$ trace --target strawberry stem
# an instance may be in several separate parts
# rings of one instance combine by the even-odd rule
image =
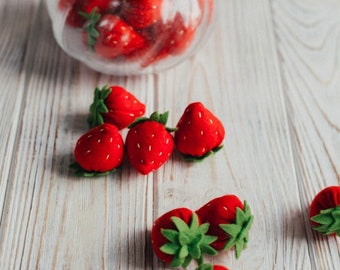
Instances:
[[[203,254],[214,255],[218,254],[216,250],[209,245],[215,241],[218,237],[206,235],[209,228],[209,224],[207,223],[199,225],[198,217],[196,213],[193,213],[192,220],[190,225],[186,224],[183,220],[177,217],[172,217],[171,219],[175,226],[177,230],[167,229],[162,229],[161,232],[162,234],[169,242],[163,245],[160,249],[163,253],[174,256],[170,266],[174,268],[181,266],[185,268],[190,264],[193,259],[197,261],[199,265],[203,263]]]
[[[111,173],[115,172],[117,170],[116,168],[110,171],[102,172],[92,172],[84,170],[78,163],[75,162],[71,164],[70,163],[69,168],[72,172],[73,170],[73,175],[77,177],[100,177],[108,175]]]
[[[98,30],[97,31],[96,26],[102,15],[97,12],[98,8],[93,8],[91,12],[89,13],[84,12],[80,11],[79,14],[80,15],[88,21],[85,25],[84,28],[84,29],[87,34],[87,43],[90,49],[93,50],[94,50],[94,46],[97,42],[97,38],[98,38],[100,34]]]
[[[311,218],[311,220],[319,224],[321,225],[312,227],[313,229],[314,230],[319,232],[324,235],[335,234],[340,237],[340,205],[339,205],[334,208],[325,209],[320,211],[320,214],[316,215]]]
[[[129,130],[130,129],[143,122],[150,121],[154,121],[159,123],[165,126],[165,127],[168,132],[172,132],[176,131],[176,129],[167,127],[166,126],[169,114],[169,112],[168,111],[162,114],[155,112],[150,115],[150,117],[140,117],[136,119],[133,123],[128,126]]]
[[[103,114],[108,113],[109,110],[105,104],[105,100],[109,95],[112,91],[106,84],[102,89],[96,87],[94,91],[94,97],[93,102],[90,107],[90,114],[87,120],[90,126],[93,127],[103,124],[104,124]]]
[[[220,224],[221,229],[225,231],[230,237],[224,248],[224,250],[235,247],[236,258],[239,258],[241,253],[247,246],[249,239],[249,231],[251,227],[254,217],[251,213],[249,205],[244,201],[244,211],[238,207],[236,209],[236,216],[235,223],[229,224]]]

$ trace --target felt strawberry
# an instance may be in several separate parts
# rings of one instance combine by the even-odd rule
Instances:
[[[93,102],[90,107],[90,114],[88,118],[88,121],[91,126],[96,126],[104,123],[110,123],[114,125],[119,129],[123,129],[132,123],[137,117],[141,117],[145,112],[145,105],[138,100],[135,96],[122,87],[118,86],[105,86],[101,89],[96,86],[94,93],[94,98]]]
[[[123,139],[117,128],[113,125],[105,123],[90,130],[80,137],[77,142],[74,151],[74,155],[77,163],[71,165],[71,169],[76,170],[75,174],[81,176],[87,176],[104,175],[114,170],[119,166],[120,166],[123,160],[124,148],[124,144]]]
[[[130,25],[135,28],[144,28],[148,27],[161,19],[162,5],[163,0],[125,0],[121,10],[120,14],[125,21]]]
[[[155,253],[160,260],[168,264],[171,264],[171,267],[177,267],[181,266],[184,268],[188,266],[192,260],[195,260],[200,266],[203,261],[202,257],[204,254],[213,255],[217,254],[216,250],[209,245],[217,238],[206,234],[209,228],[209,223],[201,224],[198,217],[198,216],[189,209],[185,208],[177,208],[166,213],[156,219],[152,227],[151,235],[152,245]]]
[[[324,235],[334,235],[340,236],[340,186],[329,186],[319,192],[314,198],[310,206],[310,215],[311,219],[312,229]]]
[[[207,264],[203,264],[199,266],[196,270],[229,270],[229,269],[221,265],[215,265]]]
[[[168,118],[168,112],[161,114],[155,112],[148,118],[140,118],[130,125],[129,128],[126,139],[126,152],[128,160],[135,169],[142,174],[147,174],[159,168],[168,160],[172,153],[174,148],[173,136],[169,133],[174,130],[165,126]]]
[[[235,247],[236,254],[236,258],[239,258],[241,251],[247,247],[249,231],[253,221],[253,216],[247,203],[246,202],[242,203],[238,197],[234,195],[225,195],[214,199],[209,202],[196,211],[197,214],[202,222],[206,222],[210,224],[208,234],[217,236],[217,240],[211,244],[217,250],[224,250]]]
[[[195,102],[188,105],[180,119],[177,125],[177,130],[175,133],[174,138],[176,147],[179,152],[186,156],[187,160],[200,160],[221,149],[221,145],[225,135],[224,127],[219,119],[199,102]]]
[[[143,47],[145,44],[144,38],[137,33],[133,28],[116,15],[110,14],[101,15],[93,11],[89,14],[83,12],[82,14],[88,21],[84,29],[85,31],[85,43],[98,55],[105,58],[113,58],[118,56],[122,56]]]

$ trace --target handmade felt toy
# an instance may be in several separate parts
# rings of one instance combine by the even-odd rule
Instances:
[[[195,102],[188,105],[180,119],[177,125],[177,129],[174,135],[175,144],[178,151],[185,156],[187,160],[200,160],[221,149],[221,145],[225,135],[225,130],[220,120],[199,102]]]
[[[173,129],[165,127],[168,119],[168,112],[161,114],[154,112],[149,118],[145,117],[139,118],[133,123],[129,127],[126,139],[126,152],[128,160],[133,167],[140,173],[145,175],[156,170],[164,164],[170,157],[174,148],[174,143],[172,135],[170,133]]]
[[[335,235],[340,236],[340,186],[329,186],[319,192],[314,198],[311,202],[309,216],[310,214],[312,229],[324,235]]]
[[[123,139],[116,126],[106,123],[105,123],[90,130],[80,137],[77,142],[74,151],[74,155],[77,163],[71,165],[71,169],[75,170],[75,174],[81,176],[86,176],[105,175],[114,170],[119,166],[120,166],[123,160],[124,150],[124,144]]]
[[[214,199],[209,202],[196,211],[197,214],[201,222],[210,224],[208,234],[215,236],[218,238],[210,245],[218,251],[230,249],[235,246],[236,258],[239,258],[242,251],[247,245],[249,237],[249,233],[253,220],[253,216],[247,203],[246,202],[242,203],[238,197],[234,195],[225,195]]]
[[[186,267],[194,260],[195,260],[199,266],[203,264],[203,254],[216,255],[218,252],[209,245],[216,240],[216,237],[210,236],[206,234],[209,228],[209,223],[201,224],[201,223],[196,213],[187,208],[177,208],[166,213],[156,219],[153,225],[151,233],[152,246],[156,255],[160,260],[174,268],[179,266]]]
[[[109,123],[115,125],[120,130],[127,127],[129,125],[137,118],[143,116],[145,112],[145,104],[139,101],[136,97],[121,86],[105,86],[101,89],[96,86],[94,93],[94,98],[93,102],[90,107],[90,114],[88,118],[88,123],[93,127],[104,123]]]

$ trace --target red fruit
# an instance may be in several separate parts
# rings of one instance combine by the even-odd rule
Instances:
[[[162,4],[163,0],[126,0],[123,5],[120,14],[128,24],[137,29],[148,27],[161,19]]]
[[[85,42],[89,47],[93,49],[95,53],[104,58],[112,58],[130,53],[135,50],[142,48],[145,44],[144,38],[137,33],[133,28],[117,16],[110,14],[101,15],[94,12],[89,13],[91,14],[84,15],[88,21],[87,25],[85,28]]]
[[[320,191],[314,198],[310,206],[310,213],[312,229],[319,232],[324,235],[335,235],[340,236],[340,186],[330,186]]]
[[[119,129],[123,129],[132,123],[137,117],[141,117],[145,112],[145,105],[138,100],[135,96],[123,88],[119,86],[104,86],[102,89],[96,88],[94,92],[94,98],[93,102],[90,107],[90,115],[88,121],[91,126],[96,126],[104,123],[110,123],[114,125]]]
[[[217,250],[225,250],[235,246],[236,254],[236,258],[239,258],[241,251],[247,246],[249,230],[253,221],[253,217],[249,207],[246,202],[242,203],[236,195],[226,195],[225,196],[219,197],[212,200],[203,206],[198,210],[196,212],[202,222],[206,222],[210,224],[208,233],[211,235],[217,236],[217,240],[211,244]]]
[[[148,118],[144,118],[138,119],[131,125],[126,138],[126,151],[128,160],[133,167],[139,172],[144,175],[156,170],[164,164],[169,158],[173,152],[174,146],[173,138],[170,133],[172,130],[165,127],[169,113],[160,114],[154,113]]]
[[[229,269],[225,267],[220,265],[213,265],[213,270],[227,270]]]
[[[75,147],[74,154],[77,164],[85,171],[84,176],[92,176],[96,173],[100,174],[109,172],[120,166],[123,160],[124,148],[123,139],[118,130],[114,125],[108,124],[105,123],[90,130],[79,138]]]
[[[152,245],[155,253],[160,260],[168,264],[171,264],[171,267],[177,267],[181,266],[184,268],[190,264],[191,260],[202,261],[202,254],[216,255],[218,253],[209,245],[217,238],[206,235],[206,233],[209,227],[209,224],[201,224],[196,214],[186,208],[177,208],[166,213],[156,219],[152,227],[151,236]]]
[[[196,159],[202,159],[210,154],[219,150],[225,135],[225,130],[220,120],[207,109],[205,108],[203,104],[198,101],[187,106],[177,125],[177,130],[174,136],[175,144],[178,151],[184,155]]]

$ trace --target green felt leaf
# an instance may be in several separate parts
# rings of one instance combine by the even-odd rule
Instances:
[[[251,213],[250,208],[246,202],[244,202],[244,210],[237,208],[236,211],[236,216],[235,223],[231,224],[220,224],[220,228],[226,232],[230,237],[225,246],[224,250],[235,247],[236,258],[239,258],[241,251],[246,247],[249,240],[249,231],[253,222],[254,217]]]
[[[210,225],[209,223],[203,223],[205,224],[201,224],[199,227],[200,232],[204,235],[205,234],[208,232]]]
[[[183,246],[182,246],[179,251],[178,254],[179,257],[182,258],[186,258],[189,254],[189,250],[187,245]]]
[[[167,229],[162,229],[161,232],[164,237],[171,242],[173,242],[174,243],[178,241],[179,233],[178,231]]]
[[[323,225],[327,225],[332,223],[334,220],[334,219],[331,214],[320,214],[318,215],[317,215],[313,217],[312,218],[313,221]]]
[[[87,43],[90,49],[93,50],[94,48],[94,46],[97,42],[97,38],[98,38],[100,34],[96,27],[97,24],[101,18],[101,14],[98,13],[96,8],[95,8],[89,13],[83,12],[79,12],[80,15],[87,20],[87,22],[84,27],[85,32],[87,33]]]
[[[192,257],[196,259],[200,258],[202,253],[200,247],[196,245],[193,246],[192,245],[189,249],[189,252]]]
[[[92,103],[90,106],[90,112],[89,116],[87,120],[90,126],[93,127],[103,124],[104,122],[103,114],[108,113],[109,111],[105,103],[105,100],[111,92],[113,90],[106,85],[101,89],[97,87],[96,87],[94,91],[94,98]]]
[[[189,254],[185,259],[183,263],[182,262],[182,267],[185,268],[187,268],[190,264],[193,259]]]
[[[241,231],[242,230],[242,226],[237,224],[221,224],[220,226],[226,233],[232,237],[236,237]]]
[[[164,244],[164,245],[160,247],[160,250],[164,253],[169,255],[173,255],[177,254],[179,249],[178,245],[177,245],[173,243],[168,243]]]
[[[180,258],[179,256],[175,256],[171,263],[171,265],[169,265],[173,268],[176,268],[180,266],[186,261],[185,258]]]
[[[72,174],[77,177],[85,177],[89,178],[94,177],[101,177],[109,175],[109,174],[114,172],[117,170],[116,168],[110,171],[104,172],[90,172],[83,169],[78,163],[75,162],[69,165],[70,172],[71,170],[72,172]]]
[[[209,264],[203,264],[199,265],[199,267],[195,270],[213,270],[213,265]]]
[[[201,248],[202,253],[212,256],[214,256],[218,254],[218,251],[210,246],[208,245],[203,245],[199,248]]]
[[[171,219],[175,225],[178,231],[180,232],[184,232],[189,230],[189,226],[181,219],[177,217],[171,217]]]

